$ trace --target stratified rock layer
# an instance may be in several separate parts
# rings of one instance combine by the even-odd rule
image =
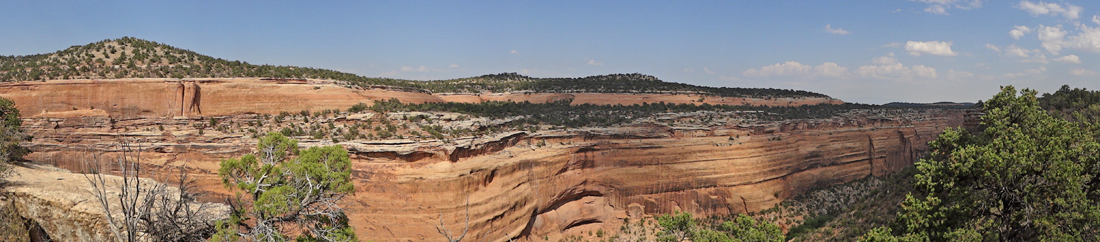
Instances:
[[[687,211],[701,216],[759,211],[809,189],[848,181],[870,175],[885,175],[910,165],[943,128],[962,126],[963,118],[960,112],[942,112],[914,119],[858,119],[767,124],[755,126],[684,129],[661,127],[643,127],[533,134],[511,143],[501,150],[480,152],[475,148],[457,162],[431,161],[408,163],[356,162],[356,168],[370,174],[357,176],[360,183],[355,199],[361,205],[352,216],[360,232],[381,240],[422,240],[440,237],[434,230],[441,215],[447,228],[462,228],[468,199],[473,236],[479,238],[548,237],[557,238],[563,234],[595,230],[615,231],[630,207],[639,207],[646,215]],[[489,141],[482,147],[491,147],[494,142]],[[542,140],[547,146],[537,147]]]
[[[358,103],[371,104],[375,101],[395,98],[412,103],[439,102],[526,101],[537,103],[560,100],[573,99],[573,104],[612,104],[617,103],[626,105],[647,103],[699,103],[741,105],[793,106],[824,103],[841,104],[840,100],[828,98],[768,98],[710,97],[698,102],[701,96],[686,94],[610,94],[588,93],[558,94],[493,93],[483,94],[434,94],[383,89],[370,89],[348,88],[333,81],[319,80],[286,81],[249,78],[215,78],[186,81],[188,85],[196,82],[201,88],[201,103],[196,104],[203,112],[190,109],[194,95],[194,87],[188,87],[181,92],[179,79],[147,79],[97,80],[61,80],[57,81],[5,83],[0,84],[0,96],[13,100],[25,117],[67,117],[82,116],[96,110],[117,119],[187,116],[217,116],[250,113],[277,114],[281,112],[296,112],[302,110],[346,109]]]
[[[340,141],[352,154],[356,192],[345,200],[351,223],[361,238],[379,241],[418,241],[443,239],[436,229],[441,223],[452,232],[461,232],[468,215],[471,226],[466,238],[493,240],[549,237],[553,240],[566,234],[600,230],[616,232],[621,218],[682,210],[704,215],[759,211],[807,190],[872,175],[885,175],[909,165],[943,129],[965,124],[965,113],[957,110],[914,110],[889,113],[855,112],[831,119],[770,122],[715,123],[696,126],[668,126],[662,122],[645,122],[623,127],[559,130],[530,133],[519,131],[447,140]],[[115,153],[127,147],[140,150],[142,162],[154,166],[186,166],[212,195],[208,201],[220,201],[230,195],[216,176],[219,161],[252,152],[256,140],[245,133],[196,128],[209,121],[185,112],[191,119],[170,113],[178,107],[152,90],[140,98],[119,94],[99,96],[74,90],[62,96],[45,91],[60,87],[0,85],[0,96],[15,99],[25,117],[24,125],[35,138],[27,144],[34,152],[26,158],[75,170],[92,153]],[[259,119],[250,113],[294,112],[299,110],[344,109],[355,103],[394,98],[409,102],[500,99],[493,95],[468,96],[348,89],[329,83],[278,83],[236,79],[209,83],[202,88],[203,116],[218,116],[219,122],[239,125]],[[166,80],[137,80],[103,85],[146,85],[145,89],[165,90]],[[327,118],[325,122],[350,122],[386,116],[369,113]],[[576,94],[530,94],[530,100],[571,98],[584,101]],[[303,146],[332,145],[331,141],[297,137]],[[656,95],[635,98],[639,101],[654,102]],[[114,90],[88,89],[105,94]]]

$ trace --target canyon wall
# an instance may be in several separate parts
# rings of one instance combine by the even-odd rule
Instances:
[[[344,201],[353,227],[361,238],[379,241],[407,241],[442,240],[436,228],[441,226],[460,234],[468,217],[470,226],[466,239],[499,241],[514,238],[561,238],[567,234],[598,230],[617,231],[622,219],[681,210],[703,215],[718,215],[761,210],[808,190],[872,175],[883,176],[909,165],[943,129],[964,125],[965,111],[923,109],[889,113],[855,112],[831,119],[713,123],[706,125],[670,125],[659,122],[645,122],[619,127],[522,132],[518,131],[464,137],[446,141],[409,139],[377,141],[354,140],[338,142],[352,154],[356,191]],[[121,81],[60,81],[0,85],[0,96],[14,100],[24,116],[24,126],[34,139],[25,144],[35,152],[25,158],[77,171],[95,153],[107,158],[127,148],[139,152],[143,163],[153,167],[185,167],[209,194],[204,200],[221,202],[231,194],[216,176],[219,161],[252,152],[256,141],[243,124],[264,119],[251,113],[270,114],[303,110],[344,109],[356,103],[395,98],[408,102],[515,100],[538,102],[572,98],[576,102],[603,102],[612,97],[632,102],[699,101],[687,95],[631,94],[494,94],[470,95],[411,93],[387,90],[353,89],[326,82],[285,83],[251,79],[202,80],[202,114],[174,111],[186,105],[187,96],[180,97],[171,79],[144,79]],[[211,116],[238,126],[229,130],[201,129]],[[839,100],[764,100],[776,105],[791,105],[801,102],[840,102]],[[297,137],[303,146],[332,145],[331,141]],[[328,117],[325,122],[358,122],[350,116]],[[742,100],[707,97],[704,102],[746,102]]]
[[[491,148],[465,156],[453,162],[440,158],[411,163],[377,161],[356,163],[356,169],[370,172],[356,177],[360,184],[354,199],[361,205],[352,216],[358,230],[372,238],[385,241],[413,241],[442,238],[435,231],[441,216],[446,227],[453,230],[462,227],[468,208],[472,227],[471,236],[478,238],[560,238],[564,235],[598,230],[617,231],[621,219],[640,214],[656,214],[686,211],[702,216],[760,211],[807,190],[873,175],[885,175],[910,165],[943,128],[963,125],[962,113],[945,112],[920,118],[834,120],[826,122],[798,122],[702,129],[683,129],[654,126],[523,135],[517,139],[502,139],[504,148]]]
[[[597,230],[616,231],[622,218],[644,214],[669,213],[680,210],[705,215],[760,211],[809,189],[845,182],[870,175],[883,176],[909,165],[944,128],[964,125],[964,112],[952,110],[928,110],[887,116],[855,115],[824,120],[805,120],[697,127],[672,127],[657,123],[618,127],[530,132],[513,131],[484,136],[460,138],[448,143],[436,140],[340,141],[352,155],[356,192],[344,201],[353,225],[362,238],[378,241],[415,241],[440,239],[436,228],[441,222],[451,231],[461,231],[468,213],[471,238],[560,238],[566,234]],[[109,117],[25,118],[25,126],[35,138],[26,144],[35,151],[26,158],[77,171],[94,154],[108,156],[124,149],[140,150],[142,162],[153,167],[186,167],[209,193],[207,201],[222,201],[233,192],[224,189],[216,175],[219,161],[252,152],[256,139],[243,134],[207,130],[201,134],[195,127],[208,121],[200,118],[142,118],[112,121]],[[331,141],[299,137],[302,146],[331,145]],[[225,117],[220,121],[243,123],[255,119],[255,115]]]
[[[767,98],[704,97],[698,95],[678,94],[611,94],[589,93],[560,94],[542,93],[435,94],[382,89],[349,88],[332,81],[320,80],[287,81],[250,78],[199,79],[184,81],[197,83],[201,88],[201,101],[198,105],[203,113],[190,109],[195,92],[191,87],[181,88],[179,79],[144,79],[98,80],[62,80],[39,82],[0,83],[0,96],[13,100],[25,117],[77,117],[92,113],[100,112],[116,119],[192,116],[219,116],[252,113],[277,114],[281,112],[316,111],[328,109],[344,110],[358,103],[371,104],[375,101],[394,98],[411,103],[438,102],[527,101],[539,103],[573,98],[573,104],[612,104],[617,103],[626,105],[663,102],[668,103],[699,103],[741,105],[793,106],[825,103],[842,104],[840,100],[828,98]]]

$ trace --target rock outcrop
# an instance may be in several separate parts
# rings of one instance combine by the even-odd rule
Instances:
[[[54,167],[35,163],[27,163],[13,167],[16,175],[7,179],[11,184],[3,190],[8,193],[21,217],[35,221],[54,241],[114,241],[115,237],[111,231],[103,207],[94,195],[92,186],[85,176]],[[221,204],[207,204],[209,215],[223,219],[228,217],[228,206]],[[105,179],[110,184],[118,182],[119,177],[107,175]],[[116,186],[106,191],[108,195],[116,195],[120,192]],[[113,214],[119,216],[121,210],[116,204],[112,204]],[[146,184],[151,184],[152,180],[144,179]]]

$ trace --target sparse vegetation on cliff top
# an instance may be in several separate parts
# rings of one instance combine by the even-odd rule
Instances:
[[[806,91],[765,88],[717,88],[662,81],[652,76],[640,74],[621,74],[603,75],[575,78],[535,78],[512,73],[505,73],[447,80],[421,81],[365,77],[353,74],[324,69],[292,66],[256,65],[247,62],[226,60],[212,57],[160,43],[131,37],[109,39],[85,45],[79,45],[52,53],[21,56],[0,56],[0,82],[73,79],[152,78],[225,78],[238,77],[331,79],[366,88],[383,87],[405,90],[444,93],[521,92],[562,93],[685,93],[729,97],[782,98],[829,98],[825,95]]]

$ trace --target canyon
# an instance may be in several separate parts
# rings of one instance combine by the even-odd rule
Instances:
[[[361,238],[379,241],[411,241],[442,240],[438,226],[459,234],[468,223],[467,239],[502,241],[511,239],[556,240],[568,235],[599,230],[615,231],[625,219],[684,210],[704,216],[761,211],[805,191],[870,176],[883,176],[911,165],[943,129],[972,124],[972,114],[960,109],[894,109],[886,110],[854,110],[832,118],[767,121],[747,119],[745,112],[698,112],[660,115],[610,127],[509,130],[444,139],[417,138],[328,140],[299,135],[300,146],[341,145],[351,153],[355,192],[344,200],[352,226]],[[22,113],[26,132],[34,137],[24,144],[34,152],[24,158],[77,172],[95,154],[109,157],[128,150],[141,154],[141,162],[152,167],[182,167],[192,174],[207,193],[206,202],[221,202],[232,194],[217,176],[220,161],[253,152],[257,134],[295,125],[324,124],[344,128],[370,120],[415,125],[439,124],[451,127],[474,125],[460,114],[441,112],[411,113],[336,113],[309,119],[293,116],[284,121],[269,121],[274,114],[344,109],[356,104],[392,99],[413,103],[438,102],[527,101],[535,103],[571,99],[573,104],[706,103],[711,104],[787,106],[844,102],[829,98],[751,98],[702,96],[698,94],[526,93],[444,94],[384,89],[366,89],[326,80],[268,80],[253,78],[192,79],[201,87],[201,113],[185,109],[194,95],[178,88],[178,79],[73,80],[0,84],[0,96],[13,100]],[[482,126],[506,126],[510,119],[475,119]],[[428,120],[409,121],[407,116],[428,115]]]

